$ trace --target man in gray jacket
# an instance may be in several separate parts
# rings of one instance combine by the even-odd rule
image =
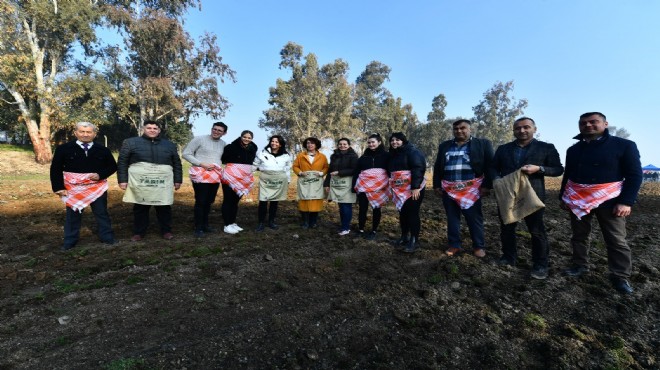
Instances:
[[[119,154],[117,175],[119,187],[126,191],[123,201],[134,203],[133,211],[134,221],[132,241],[139,241],[143,239],[149,224],[149,212],[152,204],[155,208],[157,217],[163,238],[167,240],[173,239],[171,223],[172,219],[171,205],[173,201],[173,190],[178,190],[182,183],[182,166],[176,145],[170,141],[160,137],[161,125],[155,121],[145,121],[143,125],[143,136],[131,138],[124,140]]]

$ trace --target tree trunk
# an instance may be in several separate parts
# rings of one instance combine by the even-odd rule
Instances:
[[[25,120],[28,133],[33,146],[33,150],[35,154],[35,160],[37,163],[44,164],[51,162],[53,154],[50,143],[50,126],[49,122],[43,122],[48,120],[47,116],[42,116],[41,123],[42,126],[40,128],[33,119],[29,118]],[[47,124],[47,129],[44,129],[44,124]]]

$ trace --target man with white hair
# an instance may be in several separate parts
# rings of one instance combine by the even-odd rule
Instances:
[[[116,243],[111,225],[111,221],[107,209],[107,193],[108,185],[107,178],[116,172],[117,164],[109,149],[93,141],[97,134],[97,128],[94,124],[87,122],[78,122],[74,133],[77,139],[61,145],[56,148],[50,170],[50,178],[53,192],[59,196],[66,205],[66,218],[64,228],[64,240],[61,250],[67,250],[72,248],[78,243],[83,209],[90,205],[97,222],[99,237],[103,243],[111,245]]]

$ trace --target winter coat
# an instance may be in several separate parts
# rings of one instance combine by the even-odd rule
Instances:
[[[348,147],[350,148],[343,153],[339,149],[335,149],[333,153],[330,158],[330,162],[328,172],[324,182],[324,187],[329,187],[330,185],[331,175],[329,174],[338,170],[338,176],[353,176],[354,173],[357,166],[358,157],[356,152],[352,148]]]
[[[409,170],[411,173],[411,189],[419,189],[424,179],[426,168],[426,160],[424,154],[412,144],[407,143],[397,149],[390,148],[387,168],[388,174],[397,171]]]
[[[270,147],[268,147],[258,153],[253,162],[253,171],[268,171],[285,172],[289,183],[291,180],[292,157],[287,153],[281,150],[272,155]]]
[[[173,167],[174,183],[183,183],[182,166],[176,145],[170,141],[159,137],[151,139],[144,136],[125,139],[119,153],[119,157],[117,163],[118,168],[117,173],[118,183],[128,183],[128,167],[132,164],[140,162],[145,162],[155,164],[169,165]]]
[[[241,138],[239,137],[225,147],[222,155],[221,160],[223,164],[231,163],[240,164],[248,164],[252,165],[254,161],[258,149],[257,145],[251,142],[244,148],[241,142]]]

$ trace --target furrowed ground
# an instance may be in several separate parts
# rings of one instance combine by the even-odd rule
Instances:
[[[628,238],[633,249],[634,269],[631,280],[636,292],[627,298],[616,293],[608,283],[606,253],[597,226],[591,252],[592,273],[579,279],[564,277],[561,272],[570,262],[570,227],[566,213],[557,207],[558,180],[547,180],[550,191],[545,218],[551,245],[550,277],[545,281],[530,280],[529,234],[519,226],[520,262],[515,268],[494,265],[499,255],[499,227],[493,198],[484,199],[488,255],[481,261],[468,253],[453,257],[444,256],[446,219],[439,199],[428,190],[422,209],[422,250],[411,256],[394,251],[391,242],[398,237],[397,213],[391,204],[384,209],[381,230],[376,241],[337,236],[338,216],[336,204],[326,204],[318,230],[301,230],[294,200],[283,202],[279,212],[280,229],[256,233],[256,192],[241,203],[238,222],[246,230],[236,235],[216,233],[199,240],[192,237],[193,193],[189,181],[176,193],[174,209],[175,240],[162,240],[153,224],[145,241],[131,244],[131,205],[122,203],[115,176],[111,178],[109,207],[119,244],[110,248],[97,241],[91,212],[85,213],[79,246],[67,252],[60,252],[65,207],[50,191],[47,166],[35,165],[27,152],[3,151],[0,161],[0,355],[0,369],[262,369],[377,369],[514,368],[563,369],[660,369],[658,354],[660,343],[660,267],[658,221],[660,214],[660,184],[645,184],[628,223]],[[219,201],[212,215],[213,225],[220,229]]]

